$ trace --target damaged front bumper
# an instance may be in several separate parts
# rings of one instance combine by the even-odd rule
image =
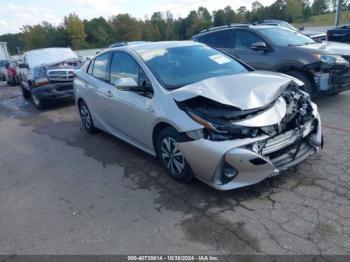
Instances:
[[[32,90],[33,93],[37,98],[45,100],[52,100],[69,98],[74,97],[73,83],[69,81],[69,82],[50,83],[42,86],[34,87]]]
[[[317,71],[313,70],[312,72],[314,76],[315,86],[318,92],[323,93],[337,93],[345,90],[350,89],[350,70],[349,66],[343,65],[334,65],[333,67],[327,70],[321,70]]]
[[[297,130],[291,130],[283,134],[277,136],[271,139],[266,135],[255,138],[250,138],[225,141],[214,141],[203,139],[179,143],[177,145],[182,152],[197,178],[202,181],[219,190],[228,190],[243,187],[257,183],[271,176],[279,174],[280,172],[298,164],[317,151],[322,146],[323,141],[320,117],[317,115],[314,119],[307,123]],[[259,144],[264,146],[257,150]]]

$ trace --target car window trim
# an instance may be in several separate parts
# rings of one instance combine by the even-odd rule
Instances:
[[[95,65],[95,63],[96,59],[101,56],[108,54],[108,59],[106,68],[105,73],[104,79],[97,78],[97,77],[93,75],[94,71],[93,72],[94,68],[94,65],[93,65],[92,72],[91,76],[95,79],[96,79],[102,82],[106,82],[108,83],[107,77],[108,73],[108,68],[110,63],[111,57],[111,53],[113,52],[109,51],[107,52],[103,52],[105,53],[100,54],[93,59]]]
[[[119,50],[111,52],[112,54],[110,57],[110,61],[108,73],[109,77],[108,85],[109,84],[115,88],[117,87],[112,83],[110,82],[111,76],[111,68],[113,57],[118,53],[123,53],[128,55],[134,60],[137,65],[139,69],[138,76],[138,80],[137,82],[139,86],[140,82],[139,84],[140,72],[142,71],[146,76],[146,80],[147,78],[149,82],[151,82],[150,79],[147,74],[143,69],[138,61],[130,54],[129,53],[122,50]],[[135,92],[132,92],[146,97],[148,96],[144,95],[143,95],[139,93]],[[154,95],[154,89],[152,85],[152,92]]]
[[[262,41],[266,43],[268,47],[269,45],[265,40],[264,38],[263,38],[258,34],[257,33],[250,30],[246,30],[246,29],[239,28],[239,29],[232,30],[234,31],[234,37],[236,37],[237,32],[241,31],[246,32],[248,32],[256,36],[262,40]],[[231,48],[235,49],[233,50],[246,51],[255,51],[250,48],[246,49],[236,48],[235,46]]]

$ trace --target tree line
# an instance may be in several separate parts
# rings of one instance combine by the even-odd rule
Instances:
[[[35,25],[26,25],[22,27],[19,33],[1,35],[0,40],[8,43],[9,50],[11,54],[17,54],[18,49],[23,51],[40,48],[51,47],[65,47],[69,46],[73,49],[82,49],[106,47],[115,42],[143,40],[148,41],[175,40],[181,40],[190,39],[193,35],[206,28],[233,23],[252,22],[264,19],[277,19],[284,20],[289,22],[307,20],[310,16],[322,14],[329,12],[334,12],[336,7],[336,0],[314,0],[311,4],[310,0],[277,0],[269,6],[264,6],[258,1],[254,1],[250,9],[245,6],[241,6],[237,10],[233,10],[230,6],[211,12],[203,7],[190,11],[186,18],[174,18],[171,12],[155,12],[150,18],[138,19],[128,14],[119,14],[106,19],[103,17],[94,18],[90,20],[82,19],[75,13],[65,16],[63,22],[60,26],[55,26],[47,22],[43,22]],[[349,10],[350,5],[344,0],[342,8]]]

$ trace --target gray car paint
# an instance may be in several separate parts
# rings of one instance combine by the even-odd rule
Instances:
[[[251,32],[261,38],[261,40],[267,44],[269,50],[259,50],[230,48],[223,48],[217,47],[218,49],[243,61],[256,69],[286,73],[290,71],[299,71],[309,76],[313,76],[314,70],[308,68],[320,62],[318,54],[350,56],[350,45],[341,43],[331,42],[327,42],[317,43],[300,46],[282,46],[276,45],[265,36],[259,32],[258,28],[270,27],[272,26],[244,26],[240,27],[229,27],[206,31],[197,35],[193,36],[194,41],[199,41],[200,36],[204,36],[215,32],[229,30],[235,31],[242,30]],[[326,91],[321,88],[316,87],[315,79],[313,77],[309,77],[311,82],[315,87],[314,91]],[[333,86],[330,84],[327,91],[332,91]],[[348,88],[350,88],[350,81],[347,81]]]
[[[160,48],[176,47],[186,45],[202,45],[194,42],[161,42],[114,48],[104,52],[126,52],[134,58],[145,72],[151,82],[154,93],[152,97],[147,97],[128,91],[120,91],[113,85],[97,79],[86,73],[86,66],[77,72],[74,82],[75,98],[77,102],[82,99],[87,103],[96,127],[124,140],[133,145],[155,156],[156,154],[153,141],[153,131],[159,123],[165,123],[172,126],[181,133],[204,128],[178,107],[175,100],[179,101],[202,95],[218,102],[238,106],[245,109],[260,107],[277,100],[268,117],[259,115],[240,124],[250,126],[260,126],[278,122],[282,119],[285,113],[285,105],[277,98],[290,82],[294,82],[300,85],[300,81],[280,74],[261,72],[253,72],[226,77],[212,78],[172,91],[165,90],[137,54],[143,50],[156,50]],[[247,163],[248,157],[262,157],[251,151],[239,147],[269,138],[267,135],[256,138],[238,139],[220,142],[201,139],[177,144],[192,168],[197,178],[218,189],[225,190],[236,188],[256,183],[278,171],[272,163],[268,161],[265,165],[257,167]],[[238,164],[241,169],[239,179],[224,185],[218,185],[215,178],[223,159]],[[320,138],[316,137],[310,154],[314,153],[321,144]],[[322,133],[320,123],[317,127],[318,132]],[[317,111],[314,117],[320,119]],[[268,123],[268,118],[274,119]]]

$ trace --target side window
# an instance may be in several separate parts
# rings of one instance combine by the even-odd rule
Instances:
[[[110,53],[105,53],[95,58],[95,59],[92,71],[92,75],[96,78],[100,80],[105,81],[106,80],[106,76],[108,64]]]
[[[214,32],[202,37],[203,38],[198,40],[210,46],[217,48],[230,48],[232,47],[231,40],[232,31],[230,30],[222,30],[224,31]]]
[[[110,80],[110,81],[113,85],[118,79],[123,78],[133,78],[138,84],[139,80],[139,76],[140,68],[138,64],[133,57],[132,58],[129,54],[122,52],[115,52],[112,59],[111,63]]]
[[[235,32],[235,36],[233,41],[234,43],[234,48],[237,49],[241,49],[250,50],[253,43],[260,42],[264,42],[261,38],[254,33],[244,30],[238,30],[236,31]]]
[[[92,75],[93,71],[94,61],[96,60],[91,60],[88,67],[87,72],[88,74]]]

